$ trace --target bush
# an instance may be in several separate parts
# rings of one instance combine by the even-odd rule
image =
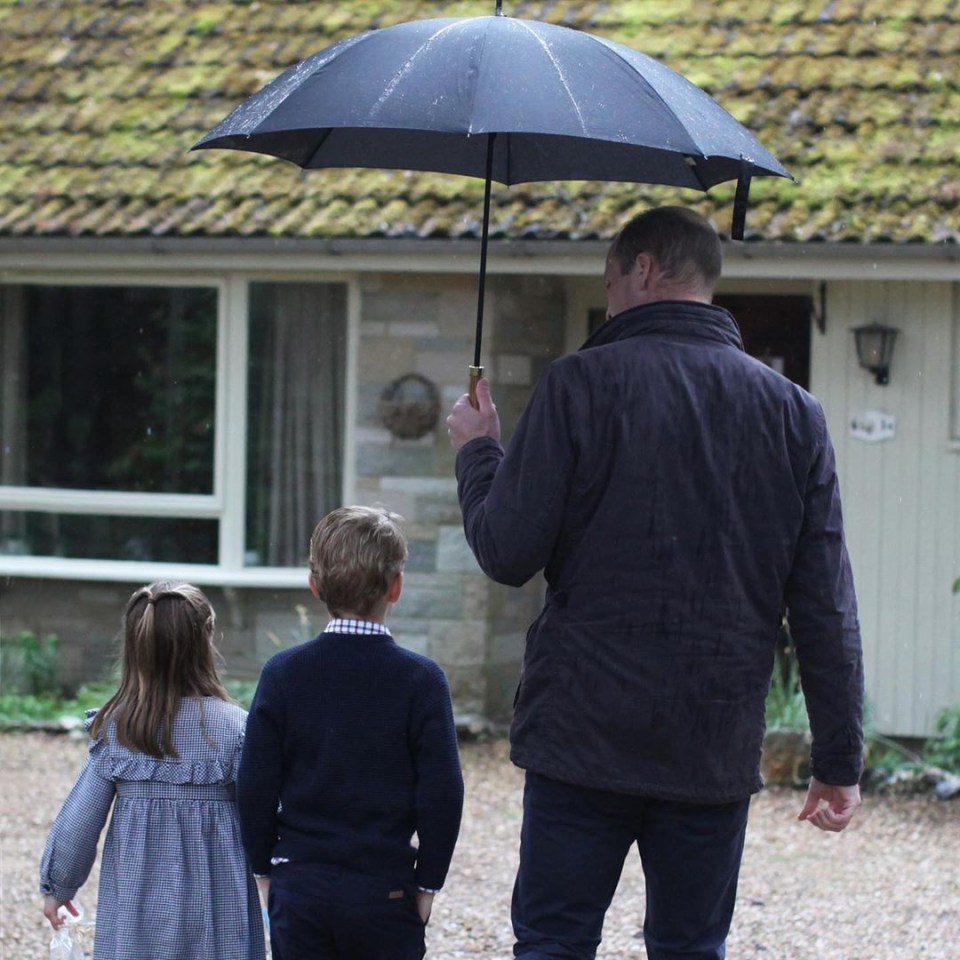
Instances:
[[[74,698],[66,699],[56,694],[43,694],[39,695],[12,693],[0,696],[0,728],[6,729],[27,727],[38,724],[54,724],[66,717],[75,722],[82,720],[87,709],[100,708],[116,689],[116,683],[111,680],[82,685]]]
[[[782,662],[779,658],[773,675],[766,702],[766,726],[768,731],[787,730],[809,731],[809,721],[804,698],[799,681],[799,671],[796,659],[791,651],[784,655]]]
[[[60,715],[59,706],[59,701],[53,697],[16,694],[2,694],[0,698],[0,728],[7,728],[25,726],[45,722],[51,722]]]
[[[936,734],[925,742],[922,755],[924,762],[960,776],[960,705],[942,710],[936,722]]]
[[[88,709],[98,709],[117,691],[118,681],[113,679],[83,684],[79,687],[75,697],[62,703],[58,715],[71,714],[82,716]]]
[[[0,695],[0,729],[15,729],[41,724],[55,724],[67,717],[74,722],[82,720],[87,710],[100,708],[116,691],[118,684],[116,678],[84,684],[78,690],[75,697],[67,699],[55,694],[32,694],[12,693]],[[228,694],[245,708],[249,708],[256,686],[256,681],[231,680],[225,683]]]
[[[24,631],[13,637],[0,637],[0,696],[20,695],[30,697],[56,697],[63,693],[59,682],[59,638],[52,634],[42,639],[30,631]]]
[[[249,709],[257,685],[257,681],[230,680],[225,682],[224,685],[229,695],[241,705],[245,709]]]

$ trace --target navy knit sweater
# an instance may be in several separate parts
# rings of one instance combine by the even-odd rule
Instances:
[[[250,711],[236,788],[243,842],[255,873],[269,874],[272,857],[337,865],[359,872],[435,890],[443,886],[458,834],[463,800],[463,783],[448,685],[441,668],[430,659],[399,647],[390,636],[323,633],[312,641],[275,654],[264,667]],[[416,832],[419,850],[411,841]]]

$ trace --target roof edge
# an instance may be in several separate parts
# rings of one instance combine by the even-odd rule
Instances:
[[[0,237],[0,270],[9,273],[64,270],[100,265],[110,269],[199,271],[231,269],[247,271],[313,271],[392,272],[425,271],[440,274],[472,274],[478,270],[480,242],[474,239],[371,238],[367,239],[226,238]],[[926,244],[793,243],[756,241],[739,242],[723,241],[724,277],[907,280],[960,279],[960,244]],[[488,251],[488,270],[491,274],[540,272],[576,275],[596,275],[609,247],[608,240],[563,240],[491,240]]]

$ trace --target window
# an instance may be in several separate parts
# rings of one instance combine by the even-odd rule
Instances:
[[[213,288],[15,285],[3,287],[0,323],[0,366],[5,386],[0,431],[2,485],[33,490],[101,492],[105,510],[109,510],[109,494],[213,494],[217,337],[217,290]],[[216,557],[217,525],[167,518],[161,521],[71,514],[70,494],[63,497],[62,512],[5,511],[0,528],[0,551],[6,554],[165,560],[190,556]]]
[[[5,539],[2,552],[9,554],[26,553],[36,556],[50,556],[89,560],[109,558],[128,561],[175,563],[183,562],[217,564],[218,525],[216,521],[176,518],[112,516],[24,511],[9,516],[16,519],[15,540]]]
[[[92,561],[106,564],[104,575],[124,575],[121,563],[190,564],[237,571],[247,567],[303,567],[311,527],[322,513],[339,503],[342,497],[347,355],[347,285],[326,283],[217,281],[212,283],[119,285],[19,283],[0,287],[0,558],[38,558],[28,569],[42,572],[50,558],[81,564],[71,575],[84,576]],[[207,582],[230,582],[230,575],[207,571]],[[5,560],[8,570],[27,569]]]

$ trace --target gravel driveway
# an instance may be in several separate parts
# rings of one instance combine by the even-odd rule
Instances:
[[[754,801],[728,958],[736,960],[960,960],[960,801],[937,801],[928,797],[868,797],[850,829],[840,835],[827,835],[794,820],[803,796],[800,792],[776,789],[763,792]],[[510,959],[509,900],[515,866],[522,777],[507,761],[505,744],[499,741],[462,747],[468,799],[464,825],[447,886],[438,898],[428,933],[428,959],[483,958]],[[86,743],[66,737],[32,733],[0,735],[0,884],[0,960],[48,960],[49,933],[42,919],[36,889],[38,861],[46,833],[83,760]],[[606,925],[599,958],[645,958],[642,936],[643,877],[635,857],[628,862]],[[89,884],[78,897],[87,910],[95,908],[95,885]]]

